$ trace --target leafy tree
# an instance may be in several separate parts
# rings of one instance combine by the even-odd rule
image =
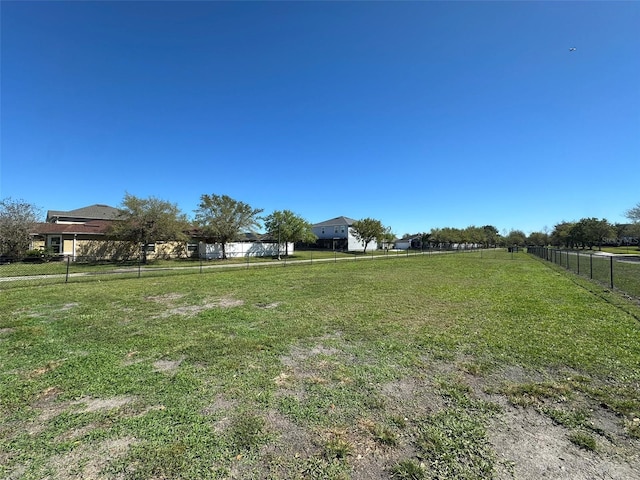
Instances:
[[[265,228],[272,238],[277,238],[280,245],[283,241],[285,244],[285,255],[288,256],[288,242],[306,242],[310,243],[315,241],[317,237],[312,230],[312,225],[301,217],[289,210],[275,211],[264,219],[265,224]],[[279,256],[280,249],[278,249],[278,258]]]
[[[428,232],[423,232],[420,234],[422,247],[423,249],[426,244],[428,248],[429,247],[431,240],[431,238],[432,234]]]
[[[571,243],[570,247],[580,247],[585,248],[587,241],[587,235],[584,222],[576,222],[571,225],[570,231],[570,235]]]
[[[13,257],[17,257],[21,256],[28,250],[31,238],[30,235],[40,215],[39,209],[33,205],[23,200],[15,200],[10,198],[0,199],[0,253]]]
[[[488,248],[492,246],[498,245],[500,235],[498,229],[494,226],[490,225],[486,225],[482,227],[484,232],[484,236],[485,246]]]
[[[520,230],[511,230],[506,237],[506,244],[510,246],[524,246],[526,243],[526,235]]]
[[[357,240],[363,243],[364,247],[364,252],[366,255],[366,249],[371,241],[376,240],[382,240],[387,229],[382,224],[379,220],[368,218],[364,218],[353,223],[352,228],[352,233]]]
[[[572,228],[576,222],[568,222],[564,221],[555,225],[553,230],[550,236],[550,241],[552,245],[559,247],[563,246],[568,248],[573,246],[574,244]]]
[[[471,244],[473,248],[477,248],[478,245],[485,244],[486,242],[485,232],[483,228],[471,225],[464,230],[464,235],[465,241]]]
[[[126,193],[121,205],[118,219],[111,227],[108,234],[109,238],[128,242],[141,249],[143,263],[147,263],[147,252],[149,245],[162,241],[185,241],[187,236],[183,233],[189,226],[185,215],[181,213],[177,205],[154,197],[142,198]]]
[[[611,237],[614,233],[613,225],[609,223],[606,219],[590,218],[583,218],[577,223],[582,226],[585,244],[591,248],[597,244],[601,250],[604,239]]]
[[[260,226],[260,220],[258,216],[263,210],[253,208],[244,202],[238,201],[226,195],[203,194],[195,217],[196,222],[201,229],[206,240],[222,245],[223,260],[227,258],[225,244],[237,238],[241,231],[256,231]]]
[[[542,232],[532,232],[529,236],[527,240],[528,244],[536,246],[546,246],[548,243],[548,236],[546,233]]]

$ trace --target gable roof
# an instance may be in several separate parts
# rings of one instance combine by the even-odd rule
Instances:
[[[98,220],[112,220],[118,217],[119,213],[119,209],[103,204],[96,204],[69,211],[64,211],[48,210],[46,221],[51,222],[55,221],[61,218],[69,219]]]
[[[352,219],[348,217],[340,216],[329,220],[312,225],[313,228],[340,225],[352,226],[356,220]]]
[[[32,229],[32,233],[37,235],[54,234],[85,234],[104,235],[113,222],[106,220],[94,220],[81,224],[66,224],[46,222],[47,223],[37,223]]]

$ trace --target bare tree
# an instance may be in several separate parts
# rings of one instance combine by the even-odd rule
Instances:
[[[632,222],[632,227],[631,231],[635,236],[640,238],[640,201],[636,206],[630,209],[625,212],[625,216]]]
[[[0,199],[0,253],[4,254],[11,257],[17,257],[21,256],[28,250],[31,239],[31,233],[41,214],[39,209],[33,205],[23,200],[15,200],[10,198]]]

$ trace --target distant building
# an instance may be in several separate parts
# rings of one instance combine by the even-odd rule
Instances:
[[[356,221],[348,217],[341,216],[312,225],[312,231],[317,236],[316,247],[342,251],[364,251],[365,247],[363,243],[357,240],[352,231],[352,226]],[[376,250],[378,247],[377,243],[374,239],[367,247],[368,251]]]

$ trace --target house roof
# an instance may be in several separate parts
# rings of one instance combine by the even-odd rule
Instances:
[[[114,220],[119,214],[119,209],[103,204],[96,204],[69,211],[63,211],[49,210],[47,213],[47,222],[51,222],[60,218],[68,218],[88,220]]]
[[[412,234],[408,235],[396,240],[397,241],[408,241],[413,240],[422,239],[422,234]]]
[[[347,217],[342,216],[312,225],[312,227],[322,227],[340,225],[352,226],[356,220]]]
[[[37,223],[34,227],[32,231],[33,234],[41,235],[50,234],[83,234],[104,235],[113,221],[101,220],[93,220],[82,224],[63,224],[46,222],[48,223]]]

